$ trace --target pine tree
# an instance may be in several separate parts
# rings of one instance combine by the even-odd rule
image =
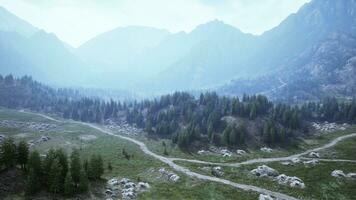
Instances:
[[[74,194],[75,188],[71,173],[70,172],[69,170],[65,178],[64,187],[64,194],[69,197],[73,195]]]
[[[61,171],[62,169],[58,159],[54,159],[53,163],[52,161],[51,169],[49,173],[49,177],[48,181],[49,185],[49,191],[55,195],[62,191],[63,187],[63,185],[61,181],[62,177],[61,176]]]
[[[74,182],[76,186],[79,182],[80,172],[81,168],[81,164],[78,149],[77,151],[76,149],[72,151],[71,158],[70,169],[73,181],[75,181]]]
[[[25,170],[27,162],[28,162],[29,150],[27,143],[23,141],[22,141],[18,144],[17,153],[17,162],[21,167],[24,171]]]
[[[40,191],[41,187],[41,182],[39,177],[36,173],[34,168],[31,168],[27,177],[25,192],[26,197],[29,197],[35,194]]]
[[[6,138],[3,142],[3,143],[1,147],[2,156],[1,154],[2,163],[5,165],[6,168],[14,167],[16,163],[16,146],[12,138]]]
[[[80,173],[78,188],[79,193],[80,192],[84,192],[88,191],[89,183],[88,177],[85,171],[83,170],[81,170]]]

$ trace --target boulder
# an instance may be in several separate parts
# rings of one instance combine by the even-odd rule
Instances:
[[[291,161],[296,164],[301,162],[302,161],[298,158],[293,158]]]
[[[215,167],[213,167],[212,170],[212,175],[217,176],[215,177],[219,177],[223,176],[224,173],[221,167],[219,166]]]
[[[246,151],[242,150],[238,150],[236,151],[238,155],[245,155],[246,153]]]
[[[203,155],[207,153],[208,152],[204,150],[200,150],[197,152],[199,155]]]
[[[318,152],[310,152],[309,155],[309,157],[314,158],[320,158],[320,156]]]
[[[275,179],[277,180],[279,184],[291,186],[289,187],[292,187],[305,188],[305,184],[304,183],[301,179],[297,177],[293,177],[285,175],[286,174],[282,174],[280,175]]]
[[[347,176],[346,175],[342,170],[335,170],[331,172],[331,176],[339,178],[343,178]]]
[[[231,157],[233,155],[230,153],[225,153],[221,156],[226,157]]]
[[[137,185],[137,189],[141,191],[144,190],[146,190],[150,188],[150,185],[146,182],[139,182]]]
[[[306,165],[310,166],[314,166],[318,164],[319,164],[319,160],[315,159],[311,159],[313,160],[304,161],[303,164]]]
[[[260,194],[259,196],[259,200],[274,200],[274,198],[272,198],[272,197],[268,195]]]
[[[271,153],[273,150],[271,148],[265,147],[260,148],[261,151],[267,153]]]
[[[169,173],[171,174],[168,174],[168,179],[173,182],[177,182],[180,178],[179,176],[173,173]]]
[[[257,168],[252,170],[251,173],[259,177],[275,177],[279,175],[278,171],[265,165],[261,165],[263,166],[258,166]]]
[[[112,186],[116,186],[119,185],[120,181],[119,183],[118,179],[114,178],[112,179],[110,179],[107,183],[108,185],[112,187]]]
[[[287,166],[292,165],[292,163],[287,161],[283,162],[281,162],[281,164]]]
[[[136,184],[132,182],[126,182],[128,183],[124,184],[124,187],[125,189],[134,188],[136,187]]]
[[[120,181],[120,185],[121,184],[125,185],[126,183],[131,182],[131,180],[126,178],[122,178]]]
[[[348,173],[346,176],[349,178],[356,179],[356,173]]]

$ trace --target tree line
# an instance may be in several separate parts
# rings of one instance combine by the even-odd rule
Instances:
[[[276,103],[269,101],[264,95],[244,95],[240,98],[221,96],[214,92],[208,92],[195,96],[186,92],[177,92],[156,98],[139,101],[122,102],[113,100],[105,101],[98,98],[79,97],[75,91],[63,89],[54,89],[43,85],[26,76],[16,80],[10,75],[5,77],[0,77],[0,87],[1,91],[0,105],[15,108],[28,108],[36,111],[54,113],[65,118],[94,123],[105,123],[106,120],[123,121],[144,129],[148,134],[157,135],[161,137],[171,138],[173,142],[183,148],[188,147],[196,140],[206,140],[217,145],[232,146],[244,145],[250,134],[249,127],[252,121],[258,129],[260,139],[267,144],[274,145],[285,144],[298,132],[307,130],[307,121],[324,121],[346,123],[356,123],[356,99],[342,101],[335,98],[327,98],[317,102],[309,102],[299,105],[290,105],[283,103]],[[228,123],[222,119],[227,116],[235,117],[239,123],[235,124]]]
[[[16,145],[12,138],[7,138],[1,143],[0,150],[0,169],[10,169],[19,166],[26,175],[27,178],[25,186],[25,191],[26,197],[30,197],[43,190],[44,190],[56,196],[61,195],[68,197],[71,197],[76,194],[87,192],[89,187],[89,180],[96,180],[100,178],[104,172],[104,163],[102,157],[99,155],[92,155],[90,160],[82,160],[78,150],[74,149],[69,156],[61,149],[50,149],[46,155],[40,155],[38,151],[29,151],[28,145],[23,140]]]

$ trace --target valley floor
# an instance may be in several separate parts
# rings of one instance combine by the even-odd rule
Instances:
[[[271,154],[262,154],[256,150],[251,150],[244,156],[233,155],[232,157],[224,158],[220,155],[200,155],[181,151],[166,141],[169,154],[168,156],[163,155],[161,141],[148,140],[142,137],[136,136],[119,135],[115,132],[100,126],[78,122],[63,120],[40,114],[6,109],[0,109],[0,121],[7,121],[8,126],[0,126],[0,135],[12,136],[15,140],[38,141],[44,136],[49,137],[48,141],[35,142],[32,148],[44,153],[51,148],[62,148],[69,151],[73,148],[79,148],[84,159],[93,153],[102,154],[105,163],[111,163],[113,170],[105,170],[103,183],[93,183],[91,193],[83,198],[88,199],[101,199],[105,197],[105,182],[114,177],[148,182],[152,186],[149,190],[138,195],[137,199],[237,199],[257,199],[260,193],[266,194],[283,199],[353,199],[356,193],[352,188],[356,188],[356,180],[338,179],[330,175],[333,170],[338,169],[348,172],[356,172],[355,153],[356,140],[355,127],[351,127],[346,130],[311,138],[314,142],[309,145],[304,144],[300,149],[286,150],[281,149]],[[305,184],[304,190],[281,185],[267,178],[258,178],[249,174],[251,170],[262,164],[265,164],[289,176],[296,176],[302,179]],[[301,163],[286,166],[280,163],[296,158],[311,160],[307,157],[311,150],[320,152],[321,159],[319,164],[314,166],[306,166]],[[0,197],[7,199],[23,199],[23,191],[10,191],[0,191]],[[181,178],[176,182],[169,181],[159,173],[159,168],[164,168],[177,174]],[[206,167],[221,166],[225,174],[220,177],[214,177]],[[32,126],[20,126],[13,122],[33,122]],[[133,156],[128,161],[122,154],[123,149]],[[39,200],[44,197],[39,195]]]

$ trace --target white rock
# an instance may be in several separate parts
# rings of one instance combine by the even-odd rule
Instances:
[[[316,158],[320,158],[320,156],[318,152],[310,152],[309,155],[309,157]]]
[[[331,172],[331,176],[335,177],[340,178],[346,177],[345,173],[341,170],[335,170]]]
[[[276,179],[277,180],[279,184],[287,185],[291,187],[305,188],[305,185],[301,179],[297,177],[291,177],[284,174],[279,175]]]
[[[348,173],[346,176],[349,178],[351,178],[356,179],[356,173]]]
[[[281,164],[287,166],[292,165],[292,163],[287,161],[285,162],[281,162]]]
[[[274,200],[274,198],[272,198],[272,197],[268,195],[260,194],[259,196],[259,200]]]
[[[150,188],[150,185],[146,182],[140,182],[137,184],[137,188],[140,190],[146,190]]]
[[[296,164],[296,163],[300,163],[302,161],[298,158],[293,158],[291,161]]]
[[[120,185],[121,184],[125,185],[126,183],[131,182],[130,179],[124,178],[123,177],[120,181]]]
[[[237,150],[237,152],[236,150],[237,154],[241,155],[245,155],[246,153],[246,151],[242,150]]]
[[[230,153],[225,153],[221,156],[226,157],[231,157],[233,155]]]
[[[172,173],[168,175],[169,180],[173,182],[176,182],[181,178],[177,175]]]
[[[124,184],[124,188],[128,189],[129,188],[135,188],[136,186],[136,184],[132,182],[126,182],[128,183]]]
[[[219,177],[223,176],[224,173],[222,168],[219,166],[215,166],[217,167],[213,167],[212,170],[212,175],[215,175],[213,176]]]
[[[263,152],[270,153],[273,151],[272,149],[267,147],[264,147],[262,148],[259,149]]]
[[[112,179],[111,179],[106,183],[110,186],[114,186],[119,185],[119,183],[118,179],[114,178]]]
[[[276,170],[265,165],[261,165],[263,166],[258,166],[257,168],[252,170],[251,173],[257,176],[262,177],[273,177],[278,176],[279,173]]]
[[[206,154],[208,152],[204,150],[199,150],[197,153],[200,155]]]
[[[311,159],[313,160],[305,161],[304,160],[303,164],[306,165],[314,166],[318,164],[319,164],[319,160],[315,159]]]

